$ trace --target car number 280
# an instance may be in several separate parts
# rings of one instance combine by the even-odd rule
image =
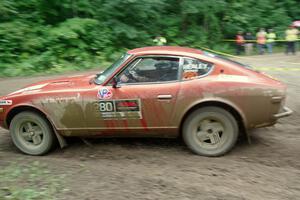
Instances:
[[[115,108],[114,103],[113,101],[100,101],[99,104],[99,111],[102,112],[113,112],[115,111],[114,106]]]

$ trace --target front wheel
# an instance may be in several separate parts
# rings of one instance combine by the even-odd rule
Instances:
[[[232,149],[238,139],[238,135],[239,131],[237,122],[230,112],[218,107],[204,107],[196,110],[189,115],[186,119],[183,125],[183,138],[188,147],[195,153],[200,155],[207,156],[218,156],[223,155]]]
[[[52,130],[49,124],[43,117],[38,114],[33,112],[29,112],[25,111],[18,114],[14,117],[11,123],[10,128],[10,132],[14,143],[17,147],[20,150],[24,153],[31,155],[42,155],[48,153],[52,147],[55,141],[55,138]]]

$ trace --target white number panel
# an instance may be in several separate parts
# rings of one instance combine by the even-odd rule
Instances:
[[[96,108],[100,114],[101,118],[106,120],[113,119],[118,119],[122,120],[127,119],[142,119],[141,104],[141,103],[140,99],[122,99],[118,100],[102,100],[97,102],[97,104]]]

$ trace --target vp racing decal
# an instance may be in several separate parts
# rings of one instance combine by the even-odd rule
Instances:
[[[12,100],[0,100],[0,106],[7,105],[12,105]]]
[[[100,100],[98,103],[98,107],[101,117],[105,119],[142,119],[141,104],[141,103],[140,99],[125,99],[121,100]]]
[[[102,88],[98,91],[97,97],[100,99],[110,99],[113,95],[112,91],[109,89],[104,87]]]

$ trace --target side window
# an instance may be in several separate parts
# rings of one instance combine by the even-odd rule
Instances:
[[[137,59],[133,62],[122,72],[118,75],[118,81],[121,83],[139,83],[154,82],[158,82],[171,81],[178,80],[179,58],[171,57],[146,57],[144,58],[139,58]]]
[[[182,71],[183,69],[182,75],[182,79],[185,80],[198,78],[202,76],[207,74],[211,69],[213,66],[213,64],[206,62],[190,58],[183,58],[183,62]]]

